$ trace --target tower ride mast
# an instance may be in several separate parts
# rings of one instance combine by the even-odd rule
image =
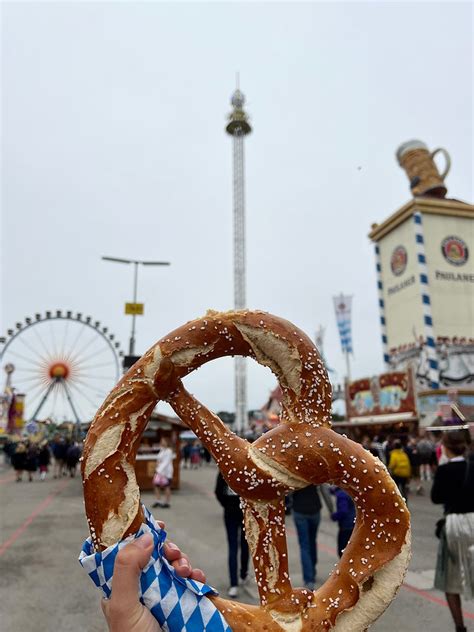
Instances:
[[[245,233],[245,183],[244,160],[244,139],[252,130],[248,121],[248,117],[244,109],[245,98],[238,85],[231,98],[232,111],[229,116],[229,121],[226,127],[226,132],[233,137],[233,203],[234,237],[234,309],[239,310],[246,308],[246,278]],[[235,359],[235,407],[236,411],[235,424],[235,429],[238,434],[246,429],[248,423],[246,377],[246,359],[238,355]]]

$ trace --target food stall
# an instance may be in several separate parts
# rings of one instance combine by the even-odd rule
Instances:
[[[345,433],[354,440],[359,441],[366,435],[372,438],[377,435],[384,434],[390,434],[401,438],[410,434],[416,434],[418,429],[418,419],[413,371],[409,369],[405,371],[386,373],[369,378],[360,379],[346,384],[346,400],[347,420],[333,423],[333,427],[337,430]]]
[[[474,390],[451,388],[416,392],[416,383],[413,369],[408,369],[357,380],[346,384],[346,401],[347,419],[343,421],[335,421],[332,425],[336,430],[359,442],[365,437],[371,438],[390,435],[402,439],[438,428],[445,422],[449,425],[466,426],[474,437]]]

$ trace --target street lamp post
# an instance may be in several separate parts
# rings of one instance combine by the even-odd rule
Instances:
[[[153,266],[165,266],[170,265],[170,262],[134,260],[114,257],[102,256],[102,260],[126,264],[133,264],[134,266],[133,300],[133,305],[137,305],[137,293],[138,271],[138,265]],[[136,318],[137,313],[135,309],[132,313],[132,326],[129,347],[129,355],[134,357],[135,349]]]

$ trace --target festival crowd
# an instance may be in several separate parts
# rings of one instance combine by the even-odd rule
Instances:
[[[419,436],[363,436],[361,442],[362,446],[384,463],[404,498],[409,502],[410,494],[430,494],[432,503],[444,505],[444,517],[432,528],[439,541],[434,587],[444,592],[454,623],[456,632],[467,632],[463,618],[461,596],[474,597],[474,456],[468,431],[453,430],[430,435],[423,433]],[[308,485],[288,495],[286,499],[286,513],[294,523],[299,545],[303,580],[306,588],[314,590],[317,580],[317,539],[323,505],[337,526],[336,543],[339,556],[343,554],[353,531],[356,511],[352,498],[346,491],[333,485]],[[81,453],[81,444],[58,434],[50,441],[45,439],[35,443],[27,439],[4,442],[5,457],[15,471],[17,482],[38,480],[43,481],[48,477],[75,476]],[[243,529],[243,515],[239,498],[226,482],[222,475],[218,473],[215,486],[215,497],[222,507],[228,547],[229,597],[237,598],[241,590],[251,589],[249,570],[249,552]],[[166,437],[161,438],[153,481],[156,499],[152,507],[171,508],[171,486],[176,455]],[[180,455],[182,468],[198,469],[203,464],[212,464],[211,456],[198,439],[184,442]],[[249,435],[249,441],[257,438]]]
[[[22,482],[25,474],[25,480],[32,482],[36,476],[43,482],[51,473],[54,478],[60,478],[68,475],[73,478],[76,474],[77,468],[82,451],[81,444],[61,435],[57,435],[50,441],[45,439],[35,442],[26,438],[20,441],[14,441],[10,440],[5,443],[3,448],[5,457],[16,472],[16,482]],[[52,472],[49,470],[52,465]]]

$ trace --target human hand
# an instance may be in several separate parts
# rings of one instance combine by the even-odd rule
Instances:
[[[140,572],[148,562],[153,548],[153,537],[149,534],[145,534],[131,542],[120,550],[115,560],[112,595],[110,599],[103,599],[101,603],[103,612],[107,621],[110,632],[160,632],[161,628],[149,610],[138,600],[138,587]],[[181,577],[187,577],[205,583],[205,574],[199,569],[193,569],[186,554],[182,553],[174,543],[165,543],[164,552],[166,558]]]

